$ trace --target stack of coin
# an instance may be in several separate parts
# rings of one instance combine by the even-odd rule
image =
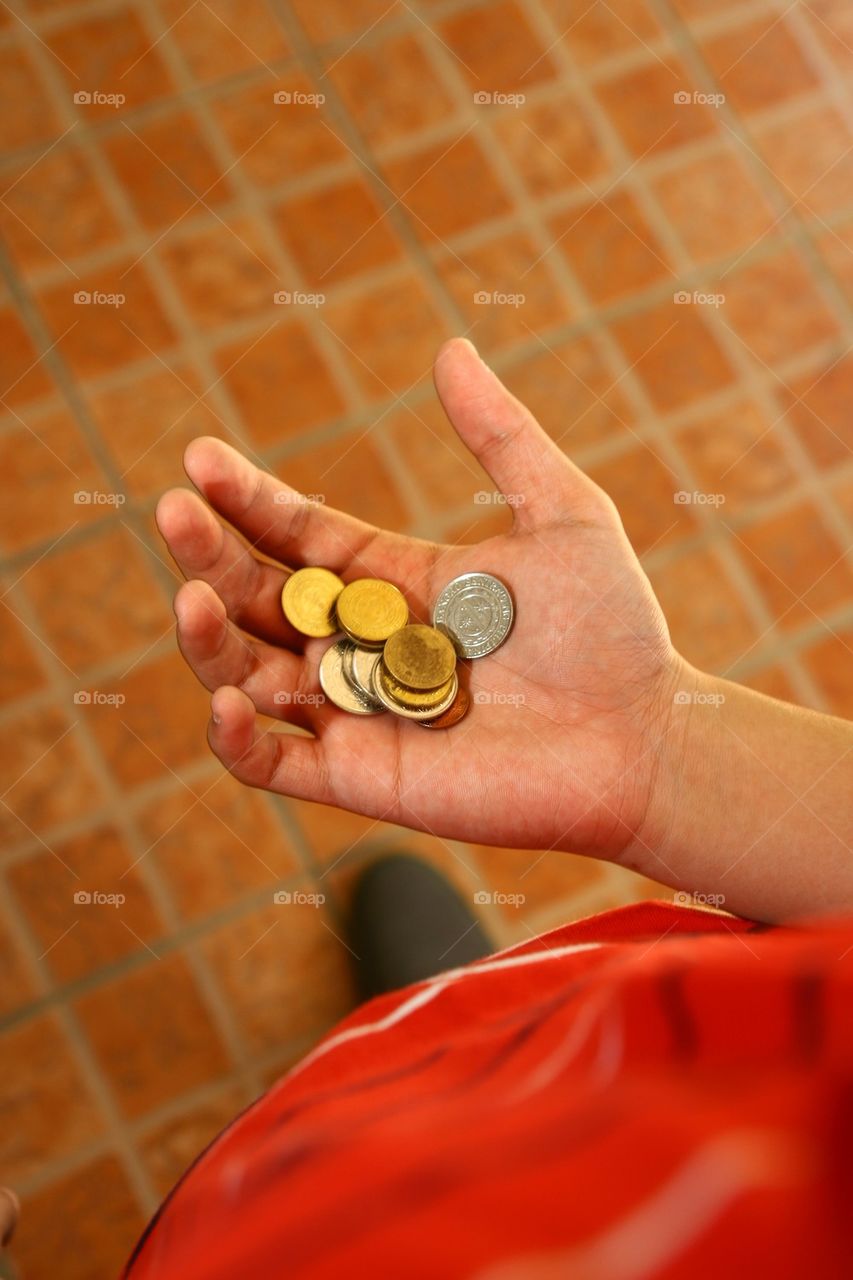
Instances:
[[[341,630],[345,637],[328,648],[321,659],[319,677],[324,693],[336,706],[353,714],[372,715],[387,710],[431,728],[446,728],[461,720],[471,701],[457,674],[457,657],[472,658],[488,655],[505,639],[513,620],[512,601],[504,584],[489,574],[467,573],[447,584],[436,601],[432,626],[408,623],[409,609],[403,593],[393,584],[380,579],[362,578],[345,585],[338,576],[323,568],[313,567],[297,571],[289,577],[282,591],[282,607],[288,621],[299,631],[311,637],[328,637]]]

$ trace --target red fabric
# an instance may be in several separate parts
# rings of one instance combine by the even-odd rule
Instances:
[[[376,1276],[521,1280],[718,1277],[724,1274],[839,1277],[853,1274],[850,1204],[853,1125],[853,921],[772,930],[700,910],[648,902],[577,922],[469,967],[371,1002],[343,1021],[310,1056],[229,1127],[184,1177],[144,1236],[125,1274],[132,1280],[224,1280],[286,1276],[306,1280]]]

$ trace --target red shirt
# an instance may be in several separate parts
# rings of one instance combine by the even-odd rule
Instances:
[[[486,959],[373,1001],[356,1010],[214,1142],[182,1179],[147,1229],[124,1273],[131,1280],[261,1280],[272,1277],[325,1280],[374,1276],[490,1280],[636,1280],[729,1275],[847,1277],[853,1275],[851,1144],[853,1140],[853,922],[773,929],[698,909],[647,902],[576,922]]]

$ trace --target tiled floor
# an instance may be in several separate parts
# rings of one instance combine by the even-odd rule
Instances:
[[[0,671],[3,774],[0,834],[0,1177],[20,1190],[26,1206],[16,1256],[26,1279],[111,1276],[156,1200],[209,1137],[354,1002],[340,922],[354,868],[398,831],[358,818],[240,790],[206,752],[207,701],[176,657],[169,604],[176,580],[152,525],[156,494],[180,479],[182,446],[199,432],[231,439],[305,490],[397,528],[470,541],[505,518],[473,501],[482,484],[434,407],[429,364],[443,337],[467,332],[555,438],[615,496],[686,656],[773,694],[827,710],[852,713],[853,574],[844,558],[853,523],[853,99],[853,24],[847,2],[764,0],[489,0],[16,0],[0,9],[0,233],[0,470],[7,483],[0,518],[8,641]],[[525,894],[525,908],[482,908],[499,941],[649,891],[638,878],[577,859],[453,845],[422,835],[407,841],[448,869],[463,889]],[[328,896],[282,928],[271,891],[299,887]],[[122,907],[76,904],[79,890],[125,894]],[[675,505],[674,492],[723,495],[725,503]],[[274,303],[275,293],[323,294],[322,305]],[[477,293],[524,296],[519,304],[477,302]]]

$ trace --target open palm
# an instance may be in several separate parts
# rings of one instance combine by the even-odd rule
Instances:
[[[672,649],[663,617],[609,499],[570,462],[464,340],[441,348],[434,377],[445,411],[461,437],[513,503],[513,530],[474,546],[445,546],[382,531],[340,512],[309,503],[218,440],[198,439],[187,449],[186,472],[210,506],[187,490],[170,491],[158,505],[158,525],[188,582],[175,598],[179,644],[190,667],[213,695],[209,737],[212,749],[231,772],[246,784],[342,807],[450,837],[518,847],[553,847],[617,857],[641,829],[653,786],[658,744],[665,735],[680,660]],[[464,720],[452,729],[431,731],[392,715],[357,718],[317,699],[319,657],[330,642],[304,639],[286,624],[280,606],[280,591],[289,569],[322,564],[348,580],[369,575],[389,579],[405,591],[414,619],[429,622],[433,601],[447,581],[465,571],[493,572],[509,586],[517,615],[509,638],[495,654],[465,665],[473,705]],[[256,711],[307,729],[311,736],[258,729]],[[244,536],[250,548],[215,517],[210,507]],[[280,563],[257,558],[251,546]]]

